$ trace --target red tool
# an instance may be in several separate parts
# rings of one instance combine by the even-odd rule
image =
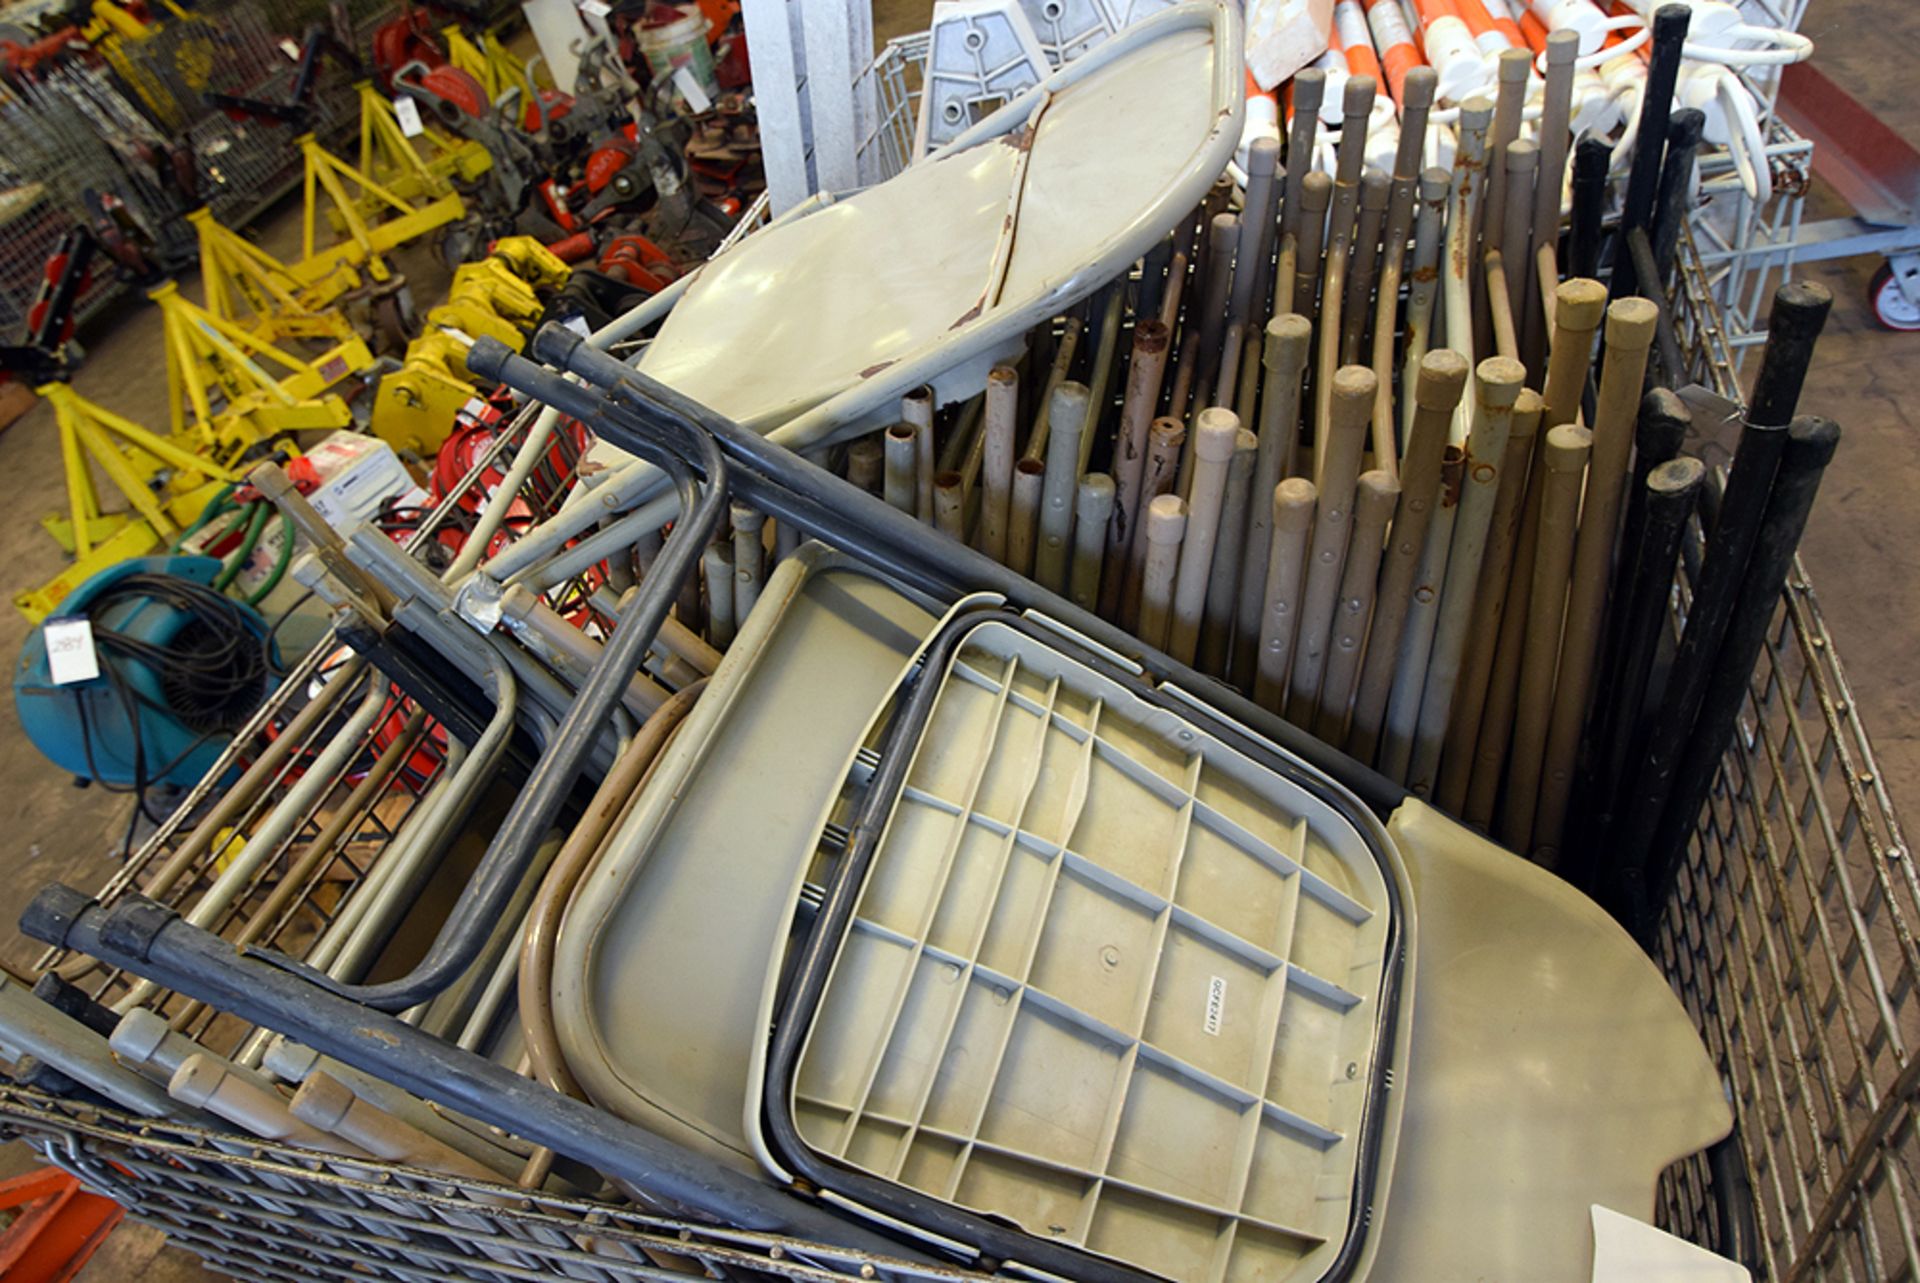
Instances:
[[[0,1182],[0,1210],[13,1213],[11,1222],[0,1233],[0,1277],[11,1283],[63,1283],[74,1278],[124,1215],[124,1209],[115,1201],[83,1190],[75,1178],[53,1167],[44,1167],[24,1175]]]

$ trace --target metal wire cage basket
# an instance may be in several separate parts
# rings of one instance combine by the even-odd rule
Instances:
[[[1796,566],[1676,885],[1661,911],[1652,953],[1695,1021],[1720,1071],[1737,1120],[1732,1140],[1669,1171],[1660,1184],[1659,1217],[1670,1230],[1741,1261],[1768,1280],[1920,1278],[1914,1101],[1920,1078],[1911,1044],[1920,1025],[1919,882],[1850,685],[1804,568]],[[787,1277],[972,1277],[770,1236],[686,1224],[604,1204],[377,1162],[333,1157],[9,1089],[0,1092],[0,1122],[209,1262],[241,1278],[654,1279],[738,1269]],[[1687,240],[1673,306],[1692,381],[1734,403],[1740,390],[1725,327],[1696,248]],[[890,173],[908,156],[924,36],[890,43],[871,69],[882,110],[863,147]],[[360,866],[347,858],[289,892],[267,936],[286,948],[320,925]],[[182,811],[104,893],[109,898],[181,842]],[[389,806],[403,808],[419,781],[396,771]],[[219,855],[208,849],[193,875],[203,886]],[[369,806],[364,833],[398,821]],[[91,986],[106,995],[124,980],[102,975]],[[1674,602],[1676,626],[1689,605],[1684,583]],[[275,896],[266,882],[249,894]]]

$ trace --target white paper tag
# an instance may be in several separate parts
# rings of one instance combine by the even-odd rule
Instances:
[[[672,81],[695,114],[706,113],[712,106],[712,101],[701,85],[689,66],[683,64],[675,69],[672,75]]]
[[[1224,1004],[1227,981],[1218,975],[1210,977],[1203,1025],[1204,1031],[1207,1035],[1216,1037],[1220,1034],[1224,1011]]]
[[[581,0],[578,6],[581,12],[591,17],[605,19],[611,12],[610,5],[601,0]]]
[[[302,55],[300,46],[289,38],[282,38],[277,42],[279,48],[289,60],[299,63]]]
[[[585,318],[579,315],[567,317],[563,322],[564,327],[577,333],[583,338],[590,338],[592,332]]]
[[[90,620],[83,616],[73,616],[48,621],[42,626],[51,678],[55,685],[65,685],[95,679],[100,673]]]
[[[410,138],[419,136],[425,131],[418,104],[411,96],[401,95],[394,98],[394,105],[397,121],[404,136]]]

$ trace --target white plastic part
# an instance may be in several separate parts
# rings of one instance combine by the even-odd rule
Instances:
[[[1262,138],[1280,141],[1279,116],[1279,105],[1276,97],[1268,91],[1249,95],[1246,101],[1246,117],[1234,162],[1243,177],[1246,169],[1248,152],[1253,143]]]
[[[1765,140],[1759,121],[1759,109],[1750,90],[1730,68],[1721,65],[1691,63],[1683,64],[1676,86],[1676,103],[1701,110],[1705,117],[1702,139],[1707,143],[1726,148],[1747,196],[1762,205],[1772,196],[1771,169],[1765,154]]]
[[[1018,0],[939,0],[934,4],[914,152],[916,158],[954,138],[1012,98],[1042,81],[1050,68],[1047,55]]]
[[[1744,1267],[1635,1218],[1594,1203],[1590,1210],[1594,1240],[1592,1283],[1750,1283],[1751,1275]]]
[[[1327,49],[1332,22],[1333,0],[1248,0],[1246,16],[1246,67],[1263,89],[1272,90],[1310,64]],[[1330,90],[1329,97],[1337,103],[1340,98]]]
[[[1584,57],[1601,49],[1608,29],[1607,15],[1590,0],[1529,0],[1529,7],[1550,32],[1573,29],[1580,37],[1579,53]]]
[[[1350,74],[1344,55],[1330,47],[1314,59],[1311,65],[1325,73],[1325,90],[1318,113],[1323,127],[1337,131],[1343,122],[1345,89]],[[1331,166],[1315,166],[1331,172]]]
[[[1463,20],[1445,15],[1427,24],[1423,32],[1427,59],[1438,75],[1436,101],[1456,104],[1478,92],[1490,91],[1494,82],[1492,65],[1475,42],[1471,31]]]

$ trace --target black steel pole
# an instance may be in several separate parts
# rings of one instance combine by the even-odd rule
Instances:
[[[1625,237],[1632,229],[1646,229],[1651,225],[1662,170],[1673,98],[1692,10],[1685,4],[1665,4],[1653,14],[1648,66],[1641,99],[1634,154],[1623,199],[1621,218],[1614,245],[1611,297],[1622,297],[1636,293],[1636,275]]]
[[[1704,128],[1705,114],[1696,108],[1684,108],[1673,113],[1668,126],[1667,145],[1650,232],[1653,252],[1661,283],[1667,282],[1672,272],[1681,230],[1689,214],[1693,171]]]
[[[1610,780],[1602,767],[1605,747],[1613,734],[1613,720],[1621,713],[1622,663],[1627,645],[1629,612],[1624,605],[1630,599],[1644,540],[1649,478],[1658,467],[1677,457],[1692,423],[1685,403],[1673,392],[1660,387],[1644,395],[1636,427],[1633,472],[1626,496],[1615,574],[1607,599],[1615,605],[1607,611],[1603,643],[1595,678],[1591,713],[1581,753],[1581,785],[1574,794],[1585,801],[1587,820],[1568,825],[1570,853],[1593,847],[1602,830],[1594,820],[1611,810],[1608,792],[1619,784],[1617,776]]]
[[[1656,345],[1647,366],[1645,386],[1672,387],[1679,381],[1684,367],[1684,357],[1680,348],[1664,280],[1658,269],[1646,229],[1634,228],[1626,233],[1626,244],[1636,275],[1636,293],[1656,304]]]
[[[1791,416],[1805,378],[1815,341],[1831,306],[1831,293],[1816,285],[1789,282],[1776,292],[1767,343],[1730,476],[1710,535],[1671,676],[1630,789],[1623,798],[1614,848],[1619,854],[1610,875],[1609,907],[1626,922],[1639,922],[1645,917],[1646,863],[1706,693],[1768,501]]]
[[[1589,745],[1590,773],[1586,793],[1594,807],[1582,829],[1591,836],[1577,847],[1580,874],[1569,879],[1590,891],[1599,847],[1597,836],[1612,827],[1617,809],[1615,794],[1631,760],[1628,749],[1643,732],[1651,674],[1663,635],[1670,627],[1670,597],[1680,545],[1705,475],[1705,464],[1687,456],[1659,463],[1642,484],[1636,533],[1635,561],[1617,591],[1616,632],[1622,649],[1605,703],[1596,705],[1596,734]]]
[[[1841,431],[1833,421],[1815,416],[1801,416],[1792,423],[1770,495],[1723,642],[1713,664],[1698,719],[1683,754],[1668,803],[1647,859],[1647,905],[1659,906],[1681,860],[1728,744],[1781,598],[1823,474],[1837,447]],[[1651,915],[1641,923],[1643,933],[1651,923]]]
[[[1562,279],[1582,278],[1597,279],[1612,148],[1604,140],[1583,136],[1575,147],[1571,184],[1571,202],[1566,252],[1560,263]]]

